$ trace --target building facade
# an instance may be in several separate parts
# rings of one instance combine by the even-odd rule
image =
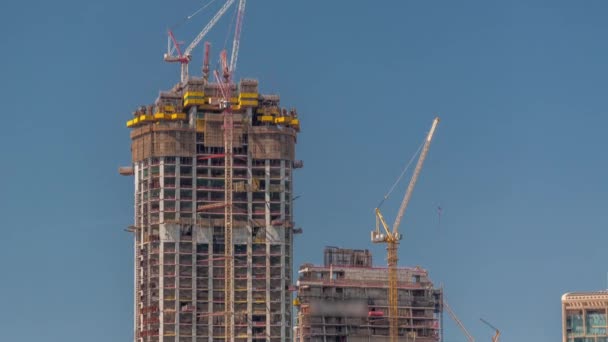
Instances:
[[[324,266],[305,264],[300,267],[297,285],[298,293],[294,303],[298,308],[295,340],[300,342],[367,341],[389,341],[388,298],[388,272],[386,268],[373,267],[371,254],[366,250],[356,250],[327,247],[324,253]],[[399,305],[399,341],[438,342],[441,337],[442,291],[434,287],[425,269],[416,267],[398,269]]]
[[[567,293],[562,296],[562,342],[608,342],[608,332],[607,328],[608,320],[608,291],[599,291],[597,292],[581,292]]]
[[[232,335],[236,341],[287,341],[292,339],[292,309],[290,288],[292,275],[293,233],[292,179],[294,170],[303,164],[294,160],[299,121],[296,111],[281,109],[277,95],[259,95],[257,80],[244,80],[232,86],[233,137],[232,256],[225,255],[226,182],[223,119],[220,87],[201,78],[191,78],[167,92],[161,92],[153,105],[138,108],[126,125],[131,129],[132,168],[122,168],[121,173],[134,175],[135,224],[130,228],[134,234],[135,264],[135,342],[172,342],[225,341],[225,313],[230,311],[234,328]],[[231,293],[234,300],[233,305],[226,303],[225,261],[230,257],[234,263]]]

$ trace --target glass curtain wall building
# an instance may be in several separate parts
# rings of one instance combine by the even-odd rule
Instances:
[[[562,296],[562,342],[608,342],[607,318],[608,314],[608,291],[602,291],[598,292],[589,292],[567,293]]]

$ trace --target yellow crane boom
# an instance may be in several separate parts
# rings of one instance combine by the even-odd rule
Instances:
[[[467,338],[468,342],[475,342],[475,340],[465,327],[463,324],[445,300],[443,300],[443,305],[446,310],[450,316],[457,324],[463,332]]]
[[[479,319],[483,322],[483,323],[487,325],[495,331],[495,335],[492,338],[492,342],[499,342],[500,333],[499,329],[494,326],[490,323],[482,318]]]
[[[398,287],[397,280],[398,244],[402,237],[399,233],[399,227],[408,205],[430,147],[436,128],[440,120],[437,116],[433,121],[431,128],[428,134],[403,200],[394,223],[391,232],[383,216],[378,208],[375,209],[376,219],[376,229],[372,232],[371,237],[372,243],[386,243],[388,256],[387,258],[389,277],[388,299],[389,305],[389,333],[391,342],[398,342]],[[380,226],[382,226],[384,233],[381,232]]]

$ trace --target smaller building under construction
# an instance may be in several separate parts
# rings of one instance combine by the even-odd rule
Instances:
[[[367,250],[342,249],[335,247],[327,247],[324,252],[324,266],[305,264],[300,267],[297,296],[293,303],[298,307],[297,324],[295,335],[297,341],[389,341],[388,296],[388,273],[385,267],[373,267],[371,253]],[[434,286],[429,277],[427,271],[419,267],[412,268],[398,268],[398,323],[399,340],[408,340],[422,342],[436,342],[441,340],[442,291]]]

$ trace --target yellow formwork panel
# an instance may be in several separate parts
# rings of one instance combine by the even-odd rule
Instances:
[[[239,95],[239,99],[245,99],[243,98],[250,99],[257,99],[258,97],[258,93],[240,93]]]
[[[175,107],[172,105],[163,105],[165,106],[161,106],[162,111],[165,112],[174,113],[175,111]]]
[[[183,97],[185,99],[189,97],[204,97],[204,92],[196,91],[189,91],[185,93]]]
[[[172,114],[171,117],[172,120],[185,120],[187,117],[185,113],[174,113],[176,114]]]
[[[202,105],[206,103],[206,99],[204,95],[204,92],[198,91],[189,91],[191,92],[186,92],[183,97],[184,101],[184,107],[188,107],[194,105]]]
[[[188,107],[194,105],[202,105],[206,104],[206,100],[203,98],[190,98],[184,100],[184,107]]]
[[[133,124],[134,125],[139,123],[139,118],[135,118],[132,120]]]
[[[160,120],[163,119],[169,119],[171,118],[171,114],[161,113],[157,113],[155,114],[154,115],[154,119]]]
[[[294,128],[295,130],[299,132],[300,130],[300,124],[299,119],[295,118],[293,118],[290,123],[290,126]]]
[[[140,115],[138,120],[140,123],[148,121],[152,121],[154,120],[154,116],[150,115]]]
[[[126,126],[128,127],[132,127],[134,125],[133,121],[135,120],[130,120],[126,122]]]
[[[289,117],[279,117],[275,118],[275,123],[280,124],[284,124],[289,123],[291,118]]]
[[[205,128],[205,120],[203,119],[197,119],[196,122],[196,131],[199,132],[204,132]]]
[[[240,100],[240,106],[251,106],[253,107],[258,106],[258,101],[256,100]]]
[[[263,122],[272,123],[274,122],[274,117],[272,116],[267,115],[263,115],[258,117],[259,121]]]

